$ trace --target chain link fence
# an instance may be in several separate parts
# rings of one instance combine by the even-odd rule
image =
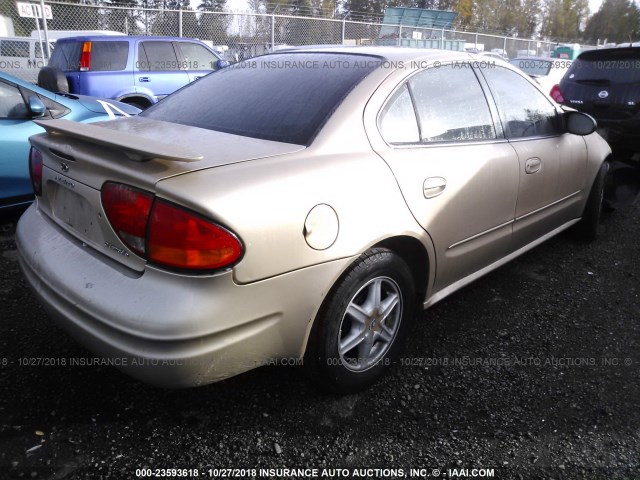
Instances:
[[[96,5],[47,1],[46,5],[51,8],[52,17],[46,21],[51,40],[55,38],[56,31],[105,30],[118,32],[128,35],[159,35],[196,38],[207,42],[231,61],[237,61],[273,51],[284,46],[330,44],[365,45],[390,45],[461,50],[472,48],[486,51],[497,50],[511,58],[522,54],[526,51],[531,55],[549,55],[556,43],[453,30],[421,28],[354,21],[346,19],[321,18],[261,13],[242,13],[184,10],[115,6],[111,4]],[[12,10],[5,5],[0,14],[12,19],[16,36],[36,36],[37,27],[43,26],[41,20],[19,17],[14,5]]]

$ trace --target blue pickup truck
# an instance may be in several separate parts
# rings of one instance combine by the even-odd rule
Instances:
[[[51,91],[94,96],[112,99],[131,104],[140,108],[147,108],[165,96],[201,77],[228,65],[218,54],[201,41],[186,38],[145,36],[96,36],[69,37],[58,40],[47,67],[41,69],[38,78],[38,85]]]

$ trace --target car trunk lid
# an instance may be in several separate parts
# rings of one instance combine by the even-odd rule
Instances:
[[[80,241],[134,270],[141,271],[147,263],[123,244],[111,227],[102,206],[100,192],[103,184],[107,181],[126,184],[155,194],[156,183],[170,177],[230,164],[290,153],[301,150],[303,146],[256,139],[137,117],[130,117],[107,122],[83,124],[61,120],[47,120],[38,122],[48,133],[31,137],[31,144],[43,154],[42,196],[38,198],[38,207],[57,224]]]

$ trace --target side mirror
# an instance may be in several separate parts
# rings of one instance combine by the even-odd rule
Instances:
[[[593,133],[597,128],[597,123],[595,119],[589,115],[578,111],[564,112],[566,131],[572,134],[583,136]]]
[[[219,59],[216,63],[217,70],[218,69],[220,69],[228,67],[230,64],[229,62],[225,60]]]
[[[33,96],[29,96],[28,100],[29,110],[32,118],[39,118],[44,116],[47,110],[43,102],[37,97]]]

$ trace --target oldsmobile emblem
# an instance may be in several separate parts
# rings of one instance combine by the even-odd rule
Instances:
[[[66,163],[62,162],[61,161],[60,166],[61,170],[66,173],[67,172],[69,171],[69,167]]]
[[[54,178],[55,181],[71,189],[75,189],[75,184],[72,182],[57,174]]]
[[[105,247],[125,257],[129,257],[129,254],[123,249],[119,248],[116,246],[107,241],[105,241]]]

